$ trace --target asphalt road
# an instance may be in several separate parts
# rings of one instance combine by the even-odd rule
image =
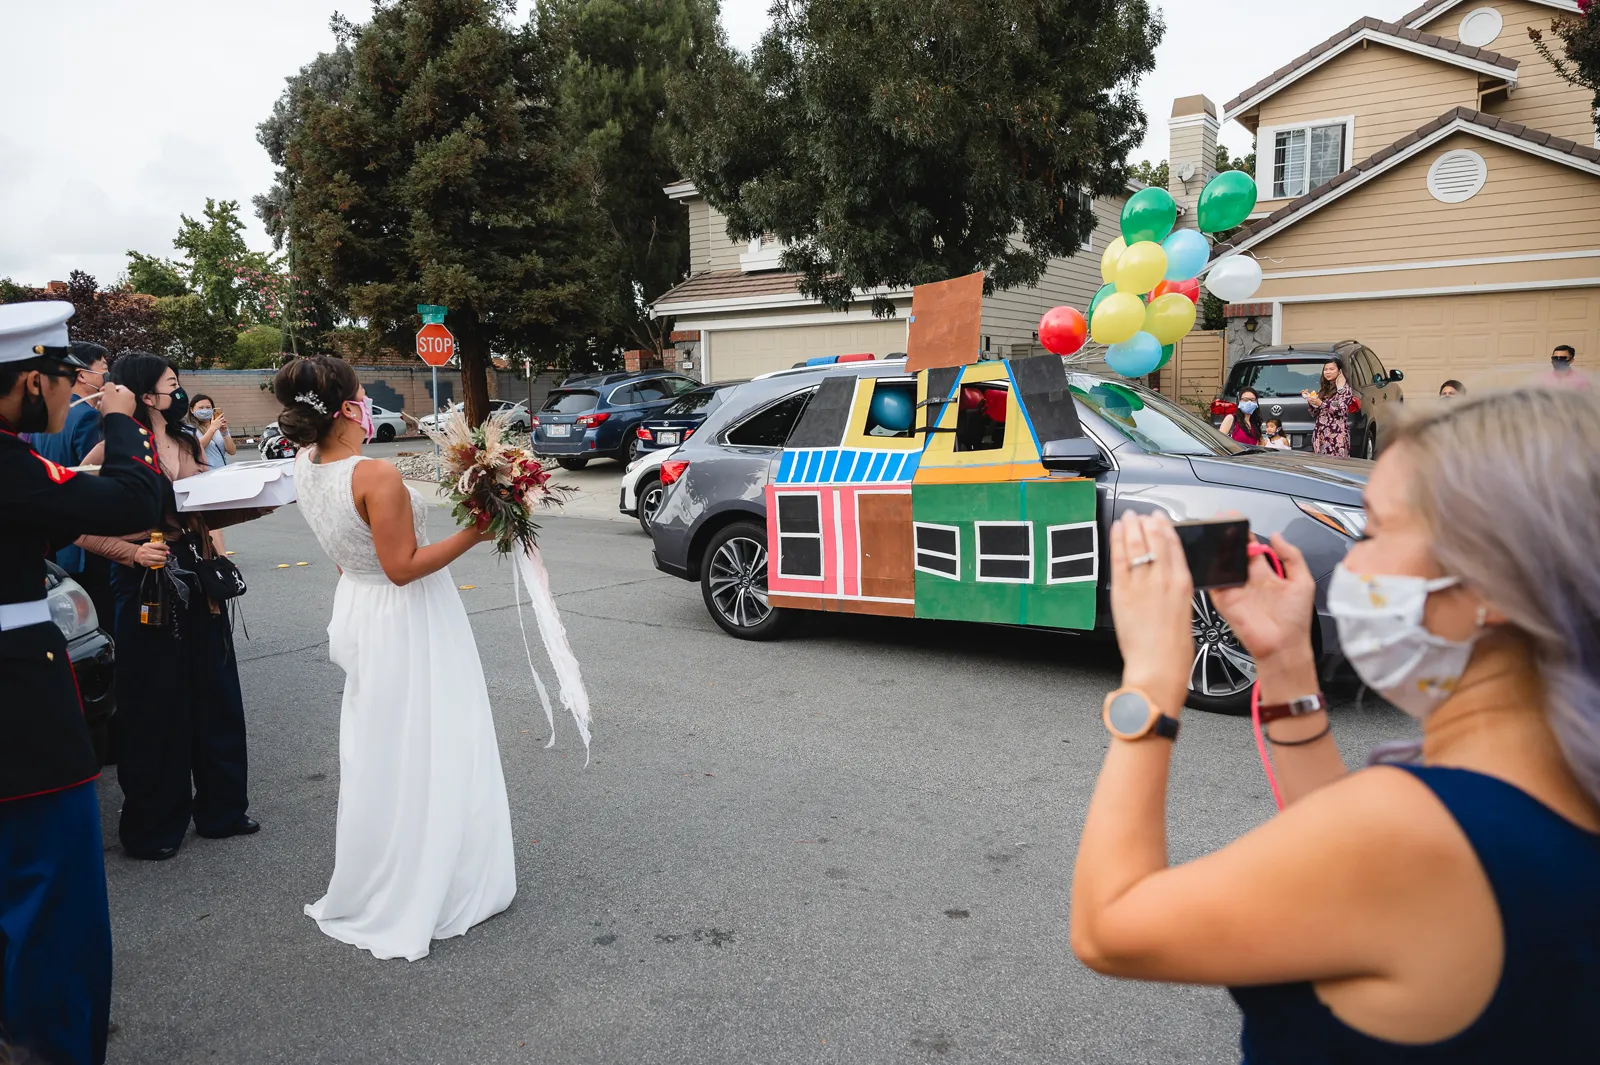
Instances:
[[[527,673],[507,569],[481,548],[451,568],[473,618],[495,711],[516,839],[519,894],[511,909],[414,963],[380,960],[324,936],[301,909],[323,893],[333,862],[341,672],[327,660],[325,630],[337,576],[293,506],[227,535],[250,586],[238,648],[250,733],[252,812],[265,826],[258,836],[214,842],[193,836],[169,863],[131,862],[115,847],[116,773],[101,782],[116,953],[112,1063],[603,1063],[1036,1062],[1189,1063],[1237,1061],[1237,1013],[1222,990],[1122,983],[1091,974],[1071,957],[1067,936],[1069,870],[1105,740],[1098,704],[1116,680],[1114,648],[1092,638],[910,621],[833,617],[774,645],[733,641],[709,621],[697,588],[653,571],[647,541],[634,522],[557,516],[544,524],[543,544],[560,605],[596,708],[594,758],[587,770],[572,723],[558,720],[554,750]],[[1245,720],[1187,713],[1174,767],[1169,847],[1180,861],[1217,847],[1267,817],[1271,804]],[[1344,705],[1336,722],[1348,753],[1409,731],[1394,710]],[[616,467],[601,463],[582,477],[597,499],[615,496]],[[429,526],[435,538],[451,530],[447,513],[435,508]]]

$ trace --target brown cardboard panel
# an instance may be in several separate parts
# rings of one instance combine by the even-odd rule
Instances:
[[[772,606],[780,608],[911,618],[915,616],[914,604],[907,602],[881,602],[853,599],[827,599],[782,595],[774,593],[769,595],[769,601]]]
[[[914,554],[911,493],[881,494],[862,492],[855,497],[859,518],[861,595],[878,598],[915,598]]]
[[[964,366],[978,362],[981,345],[981,321],[984,274],[978,272],[941,282],[917,286],[913,290],[912,314],[908,327],[906,371],[913,372],[927,368]]]

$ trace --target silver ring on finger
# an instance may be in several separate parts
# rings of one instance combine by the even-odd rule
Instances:
[[[1130,568],[1150,564],[1157,560],[1157,555],[1153,552],[1147,552],[1130,560]]]

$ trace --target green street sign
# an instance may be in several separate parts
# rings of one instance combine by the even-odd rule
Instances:
[[[424,324],[442,324],[447,313],[447,307],[439,305],[422,304],[417,306],[417,311],[422,318]]]

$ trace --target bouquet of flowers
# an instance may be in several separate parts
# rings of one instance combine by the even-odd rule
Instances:
[[[456,411],[443,418],[436,428],[423,430],[439,445],[442,459],[440,485],[453,501],[453,516],[461,526],[494,534],[496,551],[506,555],[518,548],[535,549],[539,527],[532,519],[533,510],[561,506],[573,488],[551,483],[551,475],[531,452],[508,441],[509,413],[495,414],[474,429],[469,426],[463,412]]]
[[[590,706],[579,667],[559,615],[537,544],[538,525],[531,519],[534,510],[561,506],[575,489],[552,483],[550,474],[530,451],[508,440],[509,414],[494,415],[476,428],[469,427],[464,413],[458,410],[441,419],[435,428],[423,430],[441,447],[440,486],[453,502],[453,515],[459,525],[493,534],[496,551],[512,559],[515,602],[531,674],[552,732],[546,748],[555,744],[553,707],[547,690],[535,668],[521,609],[520,587],[525,583],[542,640],[560,683],[560,698],[574,718],[587,752],[590,744]]]

